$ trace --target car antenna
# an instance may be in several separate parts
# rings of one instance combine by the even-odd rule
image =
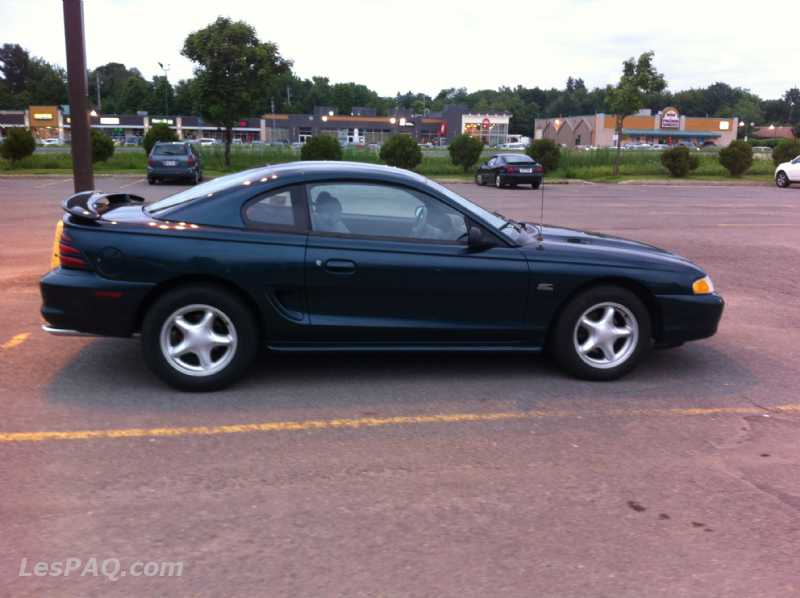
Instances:
[[[544,181],[544,177],[542,177],[540,188],[540,215],[537,238],[537,250],[542,250],[544,241],[543,229],[544,223],[544,190],[545,186]]]

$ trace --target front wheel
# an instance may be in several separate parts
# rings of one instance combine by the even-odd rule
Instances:
[[[170,291],[158,299],[146,313],[142,328],[142,343],[144,359],[149,368],[167,383],[182,390],[201,391],[217,390],[231,384],[241,377],[256,355],[259,337],[256,319],[249,309],[234,295],[224,289],[211,285],[192,285]]]
[[[781,188],[785,188],[789,186],[790,182],[787,175],[781,170],[776,176],[775,180],[777,186]]]
[[[649,313],[640,299],[632,292],[624,288],[611,286],[599,286],[588,290],[575,297],[563,310],[556,323],[551,336],[551,347],[556,360],[563,368],[579,378],[590,380],[613,380],[621,377],[633,369],[651,345],[651,325]]]
[[[500,175],[498,173],[495,177],[495,185],[498,189],[503,187],[504,186]]]
[[[479,174],[481,173],[476,173],[475,176],[475,181],[476,185],[482,186],[485,184],[481,175]]]

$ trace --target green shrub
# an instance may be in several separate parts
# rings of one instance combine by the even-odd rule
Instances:
[[[462,134],[457,137],[449,144],[448,149],[451,161],[454,165],[459,166],[466,172],[476,164],[480,158],[483,149],[483,145],[480,140],[467,134]]]
[[[752,146],[744,141],[733,141],[729,146],[720,150],[719,155],[719,160],[723,167],[727,169],[731,176],[737,177],[742,175],[752,166],[753,158]]]
[[[410,135],[403,134],[393,136],[381,146],[379,155],[381,159],[390,166],[411,170],[417,167],[422,162],[422,152],[417,142]]]
[[[773,161],[776,167],[777,166],[782,163],[787,162],[792,160],[800,154],[800,143],[784,140],[776,146],[773,152]]]
[[[91,133],[91,140],[92,162],[106,162],[113,156],[115,148],[113,141],[109,136],[92,128]]]
[[[699,165],[699,157],[695,155],[686,146],[677,146],[662,152],[660,158],[662,164],[669,172],[672,177],[682,178],[688,176],[689,172],[697,169]]]
[[[538,139],[528,146],[526,153],[537,162],[543,166],[545,172],[552,172],[558,168],[561,156],[560,146],[550,139]]]
[[[171,142],[178,141],[177,135],[166,123],[157,123],[150,127],[144,137],[142,142],[146,154],[149,155],[156,142]]]
[[[313,136],[306,141],[301,150],[301,160],[342,160],[342,152],[341,146],[336,138],[330,135],[322,134]]]
[[[5,139],[0,146],[0,155],[4,158],[10,161],[13,165],[23,159],[33,154],[36,146],[34,138],[29,129],[17,128],[8,128]]]

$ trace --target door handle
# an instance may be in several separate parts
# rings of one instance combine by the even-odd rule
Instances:
[[[336,274],[351,274],[355,272],[356,268],[356,263],[350,260],[330,259],[325,262],[324,266],[327,271]]]

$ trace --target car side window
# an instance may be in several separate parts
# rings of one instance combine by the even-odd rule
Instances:
[[[249,202],[244,208],[244,217],[246,222],[257,227],[266,228],[291,229],[297,227],[296,213],[292,190],[288,188],[274,191]]]
[[[497,160],[496,158],[492,158],[487,162],[487,166],[490,167],[490,168],[495,166],[497,162]]]
[[[467,225],[463,214],[431,196],[405,187],[368,183],[317,183],[309,188],[309,204],[312,230],[316,232],[371,237],[393,238],[424,241],[466,242]]]

